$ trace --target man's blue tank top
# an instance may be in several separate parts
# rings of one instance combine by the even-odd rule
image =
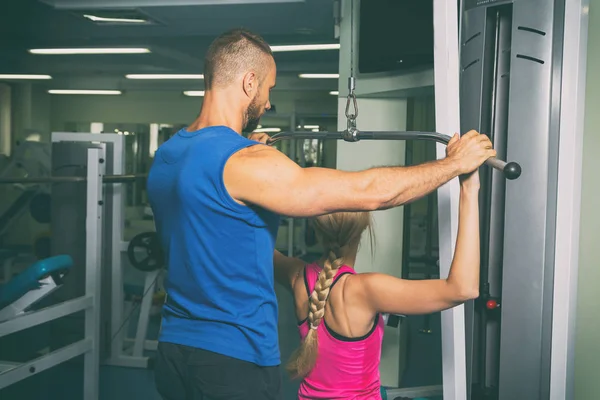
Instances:
[[[245,138],[229,128],[218,126],[192,132],[182,129],[158,148],[148,177],[147,186],[148,197],[154,216],[156,228],[165,254],[168,271],[165,286],[167,297],[164,305],[160,341],[174,343],[207,350],[264,366],[280,365],[278,340],[278,310],[274,286],[273,255],[279,223],[279,216],[259,207],[242,205],[233,200],[224,186],[223,171],[226,162],[236,151],[259,143]]]

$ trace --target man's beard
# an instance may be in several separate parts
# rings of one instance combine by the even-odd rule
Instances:
[[[243,129],[243,133],[250,133],[254,131],[258,127],[261,115],[260,112],[260,108],[258,104],[258,96],[256,96],[251,102],[247,109],[245,113],[245,119],[244,117],[245,123]]]

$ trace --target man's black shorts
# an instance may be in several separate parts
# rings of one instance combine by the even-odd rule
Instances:
[[[164,400],[282,400],[281,375],[279,366],[269,367],[261,367],[255,364],[208,351],[176,344],[160,342],[158,345],[155,369],[155,380],[157,389]]]

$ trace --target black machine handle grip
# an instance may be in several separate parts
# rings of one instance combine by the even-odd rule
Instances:
[[[521,167],[518,163],[514,162],[506,162],[494,157],[492,157],[485,161],[485,165],[486,164],[498,170],[502,171],[506,179],[512,180],[516,179],[520,176],[522,171]]]
[[[360,131],[357,130],[353,132],[346,131],[342,132],[282,132],[272,136],[268,141],[269,146],[280,140],[289,139],[318,139],[325,140],[329,139],[338,140],[343,140],[351,142],[355,142],[361,140],[432,140],[447,145],[451,138],[450,136],[443,134],[434,132],[412,131],[382,131],[378,132]],[[503,172],[506,179],[513,180],[518,178],[521,174],[521,166],[515,162],[506,162],[494,157],[486,160],[485,164]]]

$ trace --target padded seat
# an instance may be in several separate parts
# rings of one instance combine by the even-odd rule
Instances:
[[[38,261],[31,265],[24,271],[13,278],[7,283],[0,286],[0,309],[4,308],[20,298],[28,292],[40,288],[40,280],[56,273],[68,271],[73,265],[73,261],[71,257],[67,255],[58,255]]]

